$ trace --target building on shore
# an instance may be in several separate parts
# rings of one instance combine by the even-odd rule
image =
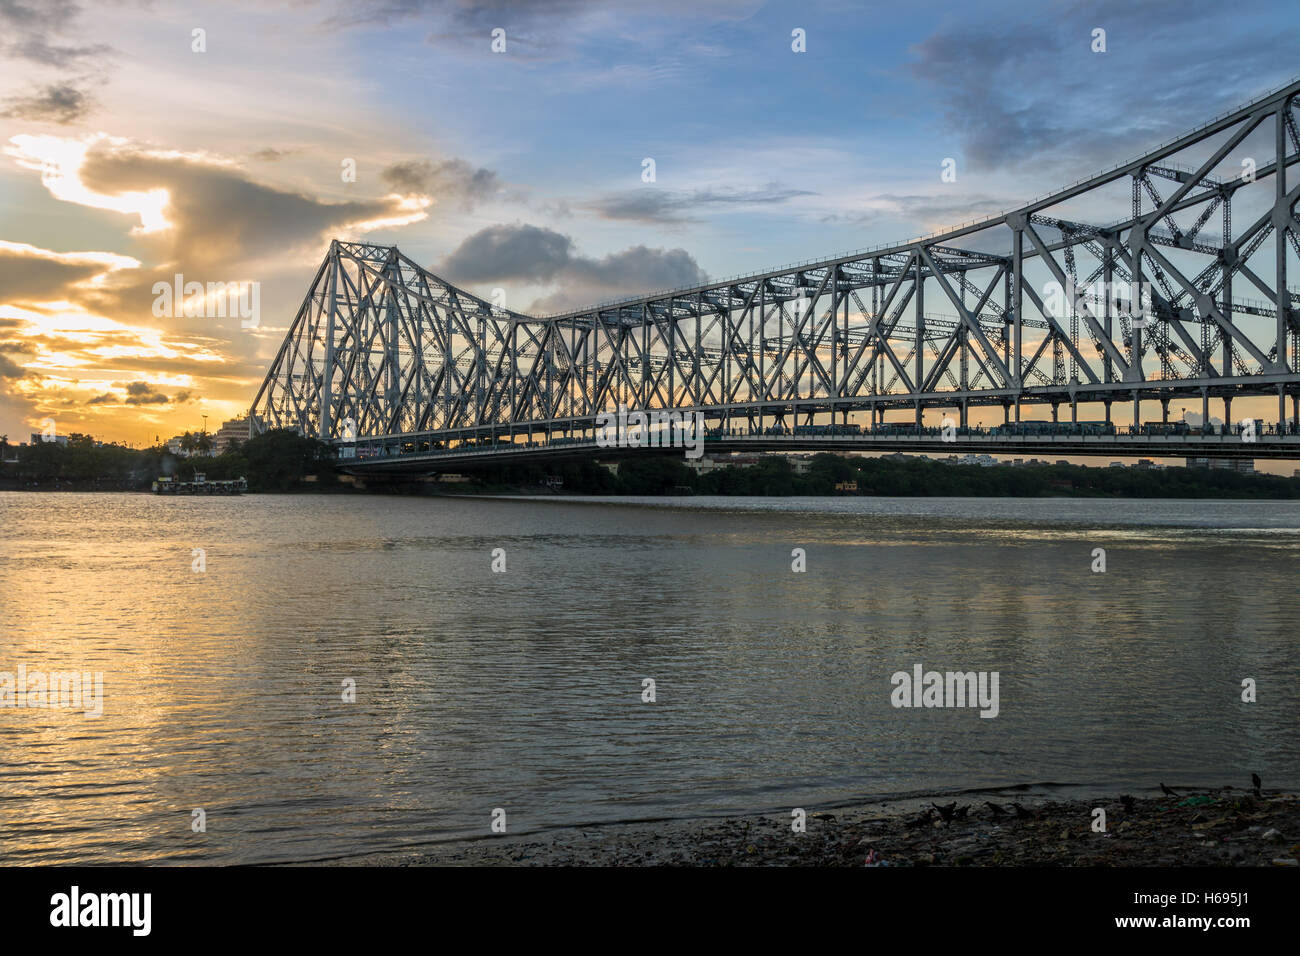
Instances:
[[[960,456],[952,455],[940,460],[943,464],[989,467],[997,465],[998,461],[988,454],[965,454]],[[886,458],[892,458],[892,456],[882,456]]]
[[[218,455],[228,451],[232,444],[237,442],[241,444],[249,440],[252,435],[252,423],[248,417],[241,417],[224,422],[214,437],[214,450]]]
[[[1186,462],[1186,467],[1191,468],[1218,469],[1234,471],[1244,474],[1255,474],[1254,463],[1252,459],[1239,459],[1204,457],[1187,457]]]
[[[737,467],[742,468],[757,465],[761,459],[760,454],[737,454],[733,455],[713,457],[715,456],[705,455],[697,459],[686,459],[685,464],[699,474],[706,474],[715,470],[730,467]]]

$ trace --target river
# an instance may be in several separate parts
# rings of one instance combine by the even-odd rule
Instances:
[[[1300,660],[1296,587],[1300,502],[1050,499],[458,498],[334,495],[157,498],[143,494],[0,493],[0,672],[103,674],[102,716],[71,708],[0,706],[0,858],[7,863],[255,863],[346,859],[489,835],[493,809],[505,810],[510,833],[606,821],[697,817],[1026,784],[1037,791],[1147,792],[1159,783],[1247,786],[1253,770],[1271,787],[1300,786]],[[891,675],[915,667],[999,674],[998,716],[966,708],[893,707]],[[1242,702],[1243,679],[1257,682],[1257,702]]]

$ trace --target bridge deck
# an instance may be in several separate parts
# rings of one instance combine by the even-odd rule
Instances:
[[[864,435],[854,436],[732,435],[706,438],[702,453],[713,455],[749,452],[843,452],[878,453],[911,452],[944,455],[987,454],[1029,457],[1198,458],[1300,459],[1300,435],[1267,435],[1249,442],[1236,435],[1147,436],[1143,435],[1090,436],[1002,436],[987,434],[962,435],[948,441],[937,435]],[[339,460],[339,469],[354,474],[421,474],[580,458],[613,459],[632,455],[653,453],[685,455],[683,448],[661,449],[601,447],[594,440],[584,439],[557,443],[503,444],[368,456]]]

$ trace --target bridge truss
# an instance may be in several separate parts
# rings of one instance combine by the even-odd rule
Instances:
[[[1020,419],[1024,406],[1067,407],[1076,418],[1079,403],[1130,403],[1137,421],[1142,401],[1158,401],[1167,419],[1171,399],[1199,400],[1208,421],[1210,399],[1222,400],[1227,421],[1235,396],[1277,396],[1278,421],[1300,417],[1300,222],[1295,215],[1300,185],[1287,171],[1300,160],[1299,81],[1135,159],[1000,216],[897,245],[546,317],[515,314],[447,283],[391,247],[334,240],[250,409],[260,427],[293,427],[330,441],[372,436],[438,435],[452,440],[537,434],[590,435],[595,415],[618,409],[699,409],[714,427],[883,420],[892,411],[920,424],[927,409],[953,409],[964,426],[972,406],[1001,406],[1004,419]],[[1114,287],[1150,290],[1145,313],[1108,292]]]

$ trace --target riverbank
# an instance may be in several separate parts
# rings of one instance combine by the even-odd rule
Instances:
[[[1258,798],[1249,790],[1226,788],[1178,795],[1127,799],[1122,795],[1096,800],[985,800],[984,795],[903,801],[823,812],[808,809],[805,833],[793,833],[791,814],[743,816],[712,820],[647,822],[567,828],[542,834],[508,835],[449,844],[415,854],[334,861],[341,864],[468,866],[1014,866],[1296,866],[1300,860],[1300,796],[1264,791]],[[1096,807],[1106,811],[1105,832],[1093,831]]]

